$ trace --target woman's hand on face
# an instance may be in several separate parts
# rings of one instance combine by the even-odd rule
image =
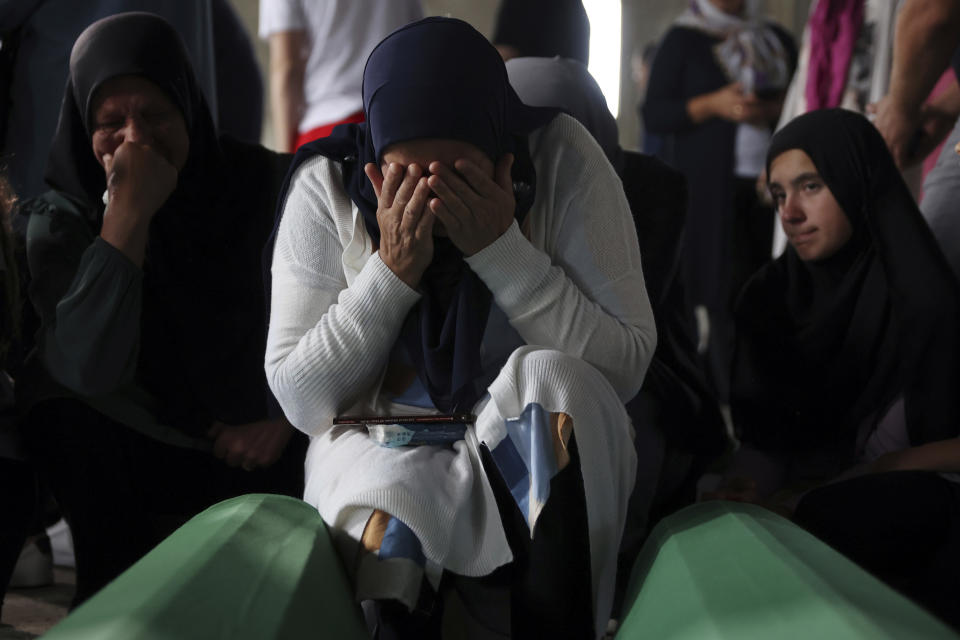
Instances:
[[[373,187],[378,199],[377,219],[380,230],[379,254],[384,263],[406,284],[415,289],[433,256],[433,231],[434,217],[427,205],[430,189],[420,167],[412,164],[405,168],[398,163],[390,163],[384,176],[375,164],[369,162],[365,167],[365,172]]]
[[[130,141],[125,141],[117,147],[114,153],[103,157],[109,197],[108,214],[119,209],[126,215],[147,223],[167,199],[176,187],[178,175],[176,167],[150,146]]]
[[[122,252],[137,266],[143,266],[150,220],[177,186],[178,171],[175,166],[149,146],[134,141],[125,141],[117,147],[113,153],[102,155],[107,182],[108,201],[100,234],[104,240]]]
[[[430,199],[429,207],[443,225],[452,242],[467,256],[477,253],[497,240],[510,226],[514,219],[516,204],[513,192],[511,169],[514,159],[512,154],[504,154],[495,165],[493,178],[485,174],[477,164],[469,160],[459,159],[450,167],[439,162],[432,162],[429,167],[431,174],[428,183],[437,197]]]

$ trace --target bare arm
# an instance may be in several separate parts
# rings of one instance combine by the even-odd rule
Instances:
[[[270,63],[269,80],[269,90],[276,149],[285,152],[294,152],[294,144],[300,119],[305,107],[304,88],[304,81],[307,52],[307,34],[303,29],[273,33],[269,38]]]
[[[885,454],[868,465],[866,471],[874,473],[901,470],[917,470],[941,472],[960,472],[960,438],[952,438],[945,440],[937,441]]]
[[[888,95],[878,104],[875,124],[883,135],[899,167],[909,163],[911,141],[921,123],[921,107],[948,64],[951,56],[960,41],[960,0],[907,0],[897,17],[892,68]]]

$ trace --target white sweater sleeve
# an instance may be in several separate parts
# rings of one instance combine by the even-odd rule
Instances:
[[[271,313],[265,362],[268,383],[292,425],[312,436],[330,427],[333,418],[361,398],[377,381],[408,312],[420,295],[397,278],[375,252],[348,287],[342,261],[344,239],[352,226],[351,203],[344,193],[333,188],[342,181],[335,164],[322,157],[305,162],[291,182],[275,244],[272,271]]]
[[[638,391],[656,346],[656,329],[644,282],[635,226],[618,176],[587,131],[569,116],[559,116],[531,142],[537,169],[537,202],[530,211],[532,244],[515,224],[495,242],[466,261],[492,291],[494,299],[527,344],[554,348],[587,361],[604,374],[622,399],[627,402]]]

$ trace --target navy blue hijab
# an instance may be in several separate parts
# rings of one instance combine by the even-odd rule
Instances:
[[[383,152],[390,144],[421,138],[455,139],[473,144],[495,161],[507,152],[515,155],[512,173],[516,203],[515,217],[521,223],[535,198],[535,173],[527,144],[527,135],[553,118],[557,110],[524,106],[511,87],[501,57],[485,38],[465,21],[433,16],[410,24],[389,35],[372,51],[365,68],[363,82],[364,123],[338,126],[330,136],[299,148],[280,195],[274,233],[264,254],[267,287],[275,237],[291,176],[303,162],[319,154],[342,164],[344,186],[359,210],[376,247],[381,236],[376,218],[377,197],[362,168],[370,161],[379,165]],[[491,292],[464,262],[462,253],[446,238],[434,237],[434,258],[423,276],[419,287],[422,298],[405,320],[400,340],[436,408],[446,412],[469,410],[484,391],[475,387],[481,372],[480,347],[492,300]]]

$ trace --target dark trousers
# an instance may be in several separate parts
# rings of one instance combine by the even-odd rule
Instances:
[[[192,516],[223,499],[253,492],[281,493],[298,497],[302,496],[305,441],[294,437],[279,461],[269,469],[250,472],[231,468],[208,452],[183,449],[156,441],[115,422],[81,402],[73,399],[52,399],[38,404],[28,413],[25,431],[27,444],[42,476],[48,483],[72,531],[77,567],[77,590],[73,606],[77,606],[116,577]]]
[[[511,638],[560,638],[585,639],[593,637],[593,604],[589,538],[585,495],[576,444],[572,435],[568,446],[571,454],[570,463],[551,480],[550,496],[539,517],[532,540],[525,519],[486,448],[482,449],[484,467],[494,493],[514,560],[507,568],[511,587]]]
[[[550,496],[539,517],[532,540],[525,519],[485,445],[481,447],[481,459],[495,497],[514,560],[489,576],[467,579],[493,586],[507,586],[510,591],[510,630],[512,638],[590,639],[594,638],[592,580],[585,494],[575,442],[572,436],[569,445],[571,462],[551,480]],[[428,616],[420,612],[409,613],[404,606],[394,602],[381,602],[379,606],[379,640],[401,640],[405,638],[439,639],[442,610],[435,606]]]
[[[960,485],[943,479],[937,473],[918,471],[901,471],[867,475],[819,488],[807,494],[798,505],[794,519],[802,526],[876,576],[929,610],[955,628],[960,630]]]
[[[38,509],[38,489],[35,469],[27,462],[0,457],[0,607],[14,569]]]

